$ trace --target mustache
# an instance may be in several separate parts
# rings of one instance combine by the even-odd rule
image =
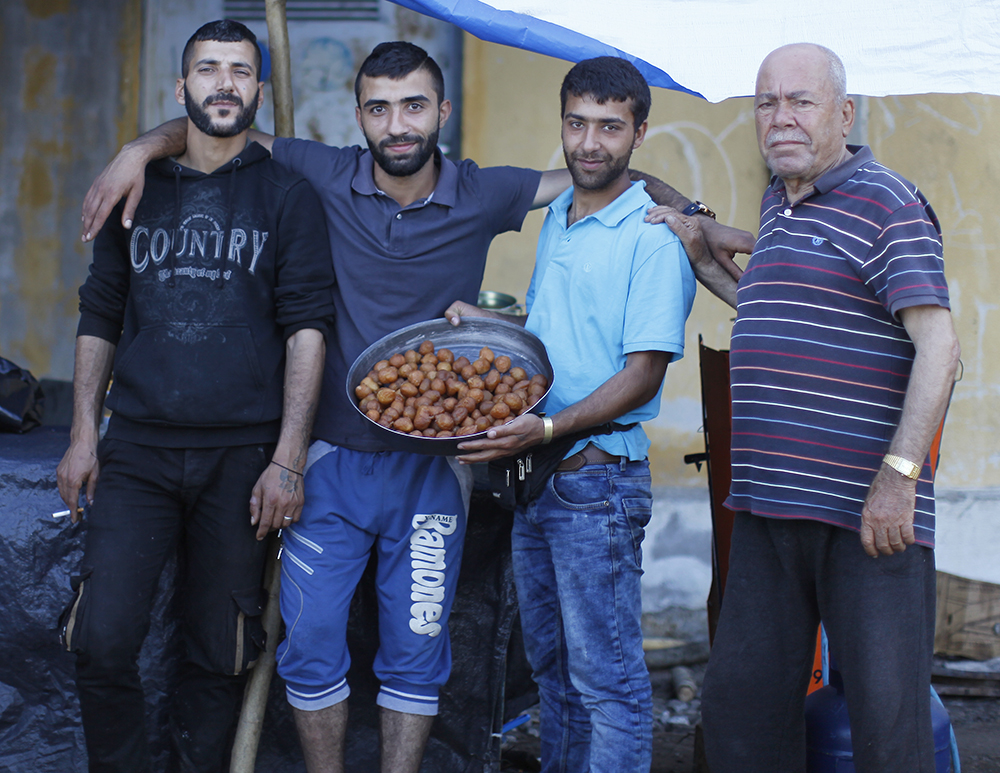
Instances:
[[[211,95],[204,100],[203,107],[206,108],[213,104],[228,104],[243,109],[243,101],[238,95],[230,94],[223,94],[219,94]]]
[[[382,149],[394,145],[409,144],[414,143],[421,146],[427,139],[420,134],[405,134],[395,136],[391,135],[384,139],[379,144],[379,148]]]
[[[810,137],[800,130],[773,130],[766,136],[766,147],[769,148],[778,143],[791,141],[802,143],[807,145],[811,144]]]
[[[576,161],[608,161],[612,157],[608,154],[599,152],[587,154],[578,152],[571,154],[571,158]]]

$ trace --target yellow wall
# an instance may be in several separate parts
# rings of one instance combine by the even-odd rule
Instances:
[[[6,97],[0,111],[0,195],[0,354],[40,377],[71,379],[78,310],[77,291],[86,274],[92,250],[79,240],[81,202],[90,183],[119,146],[134,135],[137,126],[139,45],[141,40],[141,0],[106,0],[99,14],[88,0],[5,0],[0,6],[0,68]]]
[[[988,335],[1000,327],[1000,270],[989,270],[988,248],[1000,240],[1000,217],[994,203],[1000,196],[1000,123],[1000,99],[992,96],[929,96],[865,100],[867,137],[878,159],[919,184],[941,218],[956,324],[963,346],[964,380],[957,385],[948,423],[938,483],[944,487],[1000,486],[1000,450],[995,439],[1000,417],[994,406],[1000,367],[1000,348]],[[647,141],[633,156],[633,166],[662,178],[687,196],[705,201],[717,212],[721,221],[756,233],[760,196],[769,175],[757,151],[750,100],[734,99],[716,105],[676,92],[654,89]],[[543,169],[563,167],[559,135],[559,85],[570,63],[484,42],[466,35],[462,153],[482,165],[513,164]],[[704,475],[683,464],[683,455],[703,450],[697,344],[699,334],[713,348],[728,348],[733,311],[701,288],[688,324],[686,358],[668,368],[660,419],[646,427],[653,442],[651,457],[655,485],[705,486]],[[491,250],[483,287],[523,297],[529,281],[543,212],[531,212],[522,233],[499,236]]]

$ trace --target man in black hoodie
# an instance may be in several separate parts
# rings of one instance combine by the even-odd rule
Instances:
[[[150,771],[137,657],[148,628],[153,598],[164,563],[179,547],[184,649],[171,718],[172,770],[224,771],[246,674],[263,646],[261,584],[268,531],[297,522],[303,501],[303,472],[321,381],[327,336],[332,330],[334,278],[322,208],[307,180],[275,164],[264,147],[248,142],[247,131],[262,100],[260,77],[261,55],[253,33],[239,23],[224,20],[203,25],[187,43],[175,95],[188,112],[186,152],[147,167],[144,198],[128,231],[113,217],[97,236],[89,278],[81,289],[71,444],[57,470],[60,494],[75,515],[82,486],[90,506],[81,574],[72,580],[76,596],[61,620],[65,648],[77,654],[77,681],[91,771]],[[106,403],[112,412],[104,439],[98,441],[105,394],[113,370],[114,382]]]

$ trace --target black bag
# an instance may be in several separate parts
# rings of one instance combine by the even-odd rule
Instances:
[[[635,424],[623,425],[612,422],[553,439],[549,444],[534,446],[515,455],[488,462],[489,481],[493,497],[502,508],[513,511],[517,505],[525,505],[537,498],[568,452],[579,440],[596,435],[604,435],[631,429]]]
[[[44,402],[44,396],[38,382],[29,371],[22,369],[12,362],[0,356],[0,431],[23,433],[41,424]]]

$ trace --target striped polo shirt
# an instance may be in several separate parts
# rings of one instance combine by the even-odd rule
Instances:
[[[774,177],[762,200],[759,239],[738,288],[738,314],[731,341],[732,434],[732,487],[726,506],[767,517],[812,519],[860,531],[862,504],[898,425],[915,349],[897,315],[902,308],[920,305],[950,306],[943,266],[940,228],[933,210],[915,186],[874,160],[869,148],[850,146],[854,157],[819,178],[812,194],[790,205],[782,181]],[[918,544],[934,547],[934,498],[929,463],[925,460],[916,491],[915,533]]]

